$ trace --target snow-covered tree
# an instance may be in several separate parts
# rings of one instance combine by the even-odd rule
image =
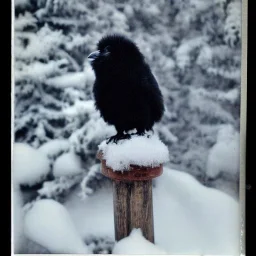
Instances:
[[[174,157],[173,161],[178,165],[182,165],[187,171],[203,179],[204,175],[207,158],[207,153],[209,149],[216,141],[216,136],[219,129],[225,124],[231,124],[239,132],[240,101],[240,66],[241,44],[241,1],[211,1],[186,0],[182,1],[171,1],[172,11],[171,19],[172,21],[171,29],[175,35],[177,44],[173,49],[171,55],[174,60],[175,66],[172,71],[179,84],[178,95],[174,97],[174,107],[178,121],[170,127],[179,140],[173,148],[179,151]]]

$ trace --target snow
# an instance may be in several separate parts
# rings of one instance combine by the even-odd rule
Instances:
[[[57,155],[62,152],[69,150],[70,146],[70,144],[68,140],[62,139],[54,139],[47,142],[43,144],[43,145],[38,148],[39,151],[45,154],[49,157],[52,157]]]
[[[221,76],[226,79],[239,80],[241,76],[241,71],[233,68],[229,70],[228,71],[217,68],[211,67],[210,66],[207,70],[208,73],[210,74],[217,75]]]
[[[93,84],[95,80],[95,74],[93,70],[91,65],[89,65],[87,61],[84,64],[84,73],[86,73],[86,86],[90,86],[90,88]]]
[[[239,1],[233,1],[228,4],[227,11],[228,14],[225,23],[224,28],[226,33],[225,34],[225,38],[226,42],[232,42],[236,41],[236,38],[239,34],[239,39],[241,36],[241,21],[236,17],[241,17],[241,2]],[[233,43],[232,46],[234,46]]]
[[[107,144],[105,140],[99,146],[99,150],[102,150],[104,159],[106,159],[106,164],[114,170],[127,170],[131,164],[135,165],[146,166],[150,166],[154,167],[169,161],[169,153],[168,149],[158,137],[159,136],[154,135],[148,139],[145,134],[145,136],[135,136],[128,140],[119,141],[118,144],[113,143]]]
[[[96,111],[93,101],[91,101],[90,105],[88,104],[87,112],[84,112],[80,109],[81,110],[80,114],[82,115],[82,111],[83,115],[87,113],[94,108],[94,112],[90,112],[89,119],[84,125],[84,126],[79,129],[78,129],[72,133],[72,134],[69,138],[70,143],[76,147],[78,144],[82,149],[80,150],[86,154],[92,154],[91,149],[89,149],[89,146],[93,143],[97,144],[107,137],[112,136],[115,132],[115,128],[111,125],[107,125],[101,117],[100,119],[100,115],[99,111]],[[74,114],[78,115],[77,114],[76,110],[74,108]],[[93,153],[95,156],[95,152],[93,148]]]
[[[46,177],[50,170],[50,165],[49,160],[45,154],[27,144],[23,143],[15,143],[13,149],[13,179],[15,183],[23,185],[30,185],[28,186],[34,185],[42,181]]]
[[[76,175],[82,173],[83,171],[81,160],[79,156],[77,155],[72,151],[70,151],[70,152],[62,154],[60,157],[58,157],[54,163],[53,168],[53,175],[56,177],[67,176]]]
[[[43,198],[57,198],[61,195],[68,191],[74,186],[81,181],[82,177],[82,175],[75,175],[71,176],[62,176],[53,180],[49,181],[45,181],[43,184],[43,186],[41,189],[37,190],[37,193]]]
[[[212,117],[219,118],[224,121],[227,122],[233,122],[233,117],[230,112],[229,112],[225,110],[218,104],[216,100],[211,100],[206,98],[201,95],[201,90],[190,89],[189,104],[190,109],[198,111],[200,111],[206,115],[208,116],[208,118]]]
[[[197,58],[196,62],[198,65],[205,66],[209,66],[212,59],[212,55],[213,55],[211,47],[207,46],[209,45],[204,45],[201,49],[201,50]]]
[[[24,240],[23,225],[23,213],[22,211],[23,201],[21,193],[18,187],[19,186],[15,186],[12,191],[13,199],[13,235],[14,253],[18,253],[21,251]]]
[[[45,82],[48,86],[50,86],[58,88],[74,87],[77,88],[84,88],[86,84],[86,74],[83,72],[69,72],[69,73],[58,76],[52,78],[48,78]]]
[[[95,112],[94,101],[90,100],[84,101],[77,100],[74,105],[67,108],[63,110],[63,113],[68,116],[74,117],[75,116],[82,115],[87,113],[91,113]]]
[[[239,248],[239,235],[240,231],[239,224],[239,204],[233,198],[218,190],[206,187],[201,184],[192,176],[186,173],[165,168],[163,175],[156,180],[156,188],[153,195],[154,199],[154,216],[156,243],[161,247],[171,254],[213,254],[222,255],[226,254],[237,255]]]
[[[202,88],[196,88],[198,89],[193,89],[194,93],[198,93],[197,94],[206,98],[207,98],[220,101],[220,102],[224,102],[227,101],[233,104],[234,104],[237,99],[238,99],[239,95],[239,89],[235,88],[230,90],[226,92],[224,92],[220,90],[214,90],[210,91],[210,92]]]
[[[160,16],[161,14],[159,9],[157,5],[155,4],[148,4],[147,7],[147,14],[149,14],[153,16]]]
[[[46,136],[46,134],[43,122],[41,120],[38,124],[36,129],[35,130],[35,135],[39,138],[40,138],[44,139]]]
[[[156,126],[156,128],[158,132],[159,133],[163,136],[164,136],[166,141],[174,143],[178,142],[178,137],[175,136],[170,130],[167,126],[163,126],[159,124],[160,125]]]
[[[239,174],[240,166],[240,142],[239,133],[235,131],[231,125],[227,125],[220,128],[217,138],[217,143],[210,149],[207,161],[207,166],[206,175],[211,178],[215,178],[222,172],[230,174],[235,175]]]
[[[24,66],[22,70],[16,70],[15,75],[15,81],[17,82],[23,80],[31,80],[37,82],[44,82],[46,78],[56,73],[64,72],[65,70],[64,68],[68,63],[66,59],[60,59],[62,60],[54,61],[50,61],[46,64],[39,62],[34,62],[33,64],[25,65]]]
[[[228,142],[235,139],[235,140],[239,140],[239,135],[235,130],[233,126],[229,124],[225,125],[220,126],[220,128],[217,135],[217,142],[221,142],[223,141]]]
[[[225,92],[225,96],[222,98],[226,97],[224,98],[228,100],[232,103],[233,103],[239,98],[239,94],[240,90],[236,88],[229,90],[226,94]]]
[[[163,174],[156,179],[156,185],[153,189],[153,198],[155,241],[156,245],[169,254],[212,254],[223,255],[225,254],[238,255],[239,245],[239,204],[233,198],[222,192],[202,185],[189,174],[175,170],[165,168]],[[79,233],[83,239],[87,239],[92,236],[103,237],[108,237],[114,240],[113,197],[111,188],[105,188],[80,201],[77,190],[70,194],[65,205],[70,214]],[[121,248],[117,246],[117,253],[121,254],[121,250],[125,253],[139,253],[148,254],[148,248],[145,248],[145,253],[139,245],[133,251],[125,252],[128,246],[124,245],[125,247]],[[127,240],[130,244],[135,241],[133,239]],[[139,241],[138,234],[134,233]]]
[[[58,51],[60,45],[64,43],[65,37],[60,30],[56,31],[52,31],[46,23],[40,30],[38,30],[36,34],[34,33],[27,33],[21,32],[24,33],[23,38],[29,39],[29,44],[25,47],[23,47],[19,40],[20,34],[16,33],[17,34],[17,38],[14,43],[15,43],[15,58],[20,59],[26,60],[25,63],[29,60],[34,60],[42,58],[48,59],[50,53],[54,51]],[[27,70],[32,75],[34,71],[38,71],[37,73],[40,73],[40,69],[31,68],[34,66],[32,64]],[[53,74],[55,71],[55,67],[56,66],[52,66],[54,69],[52,72]],[[57,62],[55,61],[49,61],[48,63]],[[49,66],[48,72],[52,68]],[[41,68],[44,69],[44,67],[42,64]],[[49,65],[44,65],[47,66]],[[35,75],[36,78],[36,73]]]
[[[194,1],[190,1],[192,2],[192,6],[198,11],[204,11],[206,10],[215,4],[215,1],[211,1],[207,2],[209,1],[197,0],[192,0]]]
[[[20,15],[18,19],[18,21],[17,23],[16,21],[14,26],[16,31],[21,31],[27,26],[31,25],[31,24],[35,25],[36,21],[36,20],[31,13],[26,12],[24,15]]]
[[[152,255],[150,254],[156,255],[167,254],[166,252],[161,249],[156,245],[150,242],[143,237],[141,229],[133,229],[129,236],[125,238],[124,238],[116,243],[113,249],[113,254],[131,254],[129,255],[136,254],[141,254]]]
[[[76,47],[82,46],[87,43],[87,35],[84,36],[79,33],[77,34],[71,34],[71,41],[67,42],[66,44],[66,48],[70,51]]]
[[[70,193],[64,205],[68,211],[73,221],[75,226],[83,240],[84,239],[92,237],[108,237],[114,240],[114,228],[113,207],[112,188],[106,188],[99,190],[90,196],[83,199],[85,200],[81,200],[80,193],[81,189],[79,188]]]
[[[190,57],[188,53],[193,49],[197,47],[203,47],[204,45],[204,41],[207,39],[203,36],[199,36],[201,37],[195,37],[189,40],[187,40],[181,43],[181,44],[177,49],[175,54],[177,62],[178,67],[182,69],[183,70],[189,65],[190,61]]]
[[[86,254],[90,253],[88,249],[77,232],[71,219],[69,214],[63,205],[51,199],[44,199],[36,202],[33,206],[27,213],[25,217],[24,224],[24,230],[27,237],[33,241],[48,249],[51,253],[56,254],[66,253],[69,254]]]
[[[93,190],[87,186],[92,177],[95,177],[98,172],[99,174],[100,167],[99,169],[99,164],[94,164],[96,165],[92,165],[89,170],[87,174],[83,179],[80,185],[82,192],[80,194],[82,199],[83,199],[87,196],[93,193]]]

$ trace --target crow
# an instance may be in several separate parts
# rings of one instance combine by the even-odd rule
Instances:
[[[164,112],[164,106],[163,97],[157,81],[152,72],[143,55],[136,44],[124,35],[116,34],[111,34],[103,37],[97,44],[97,51],[91,53],[88,57],[95,75],[95,81],[93,87],[93,93],[95,100],[95,107],[100,113],[105,122],[116,127],[117,134],[108,139],[107,144],[111,142],[117,143],[119,140],[132,138],[128,131],[136,129],[138,135],[143,135],[148,131],[153,131],[153,127],[155,123],[160,121]]]

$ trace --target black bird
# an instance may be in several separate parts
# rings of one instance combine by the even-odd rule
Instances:
[[[116,135],[109,138],[107,143],[114,141],[115,143],[122,139],[128,139],[132,136],[126,132],[136,129],[138,135],[144,135],[146,131],[153,130],[154,123],[159,122],[164,112],[163,98],[157,82],[143,56],[136,44],[126,37],[122,35],[115,34],[103,37],[97,44],[98,51],[92,53],[87,57],[90,61],[96,77],[93,89],[95,104],[105,122],[111,125],[114,125],[117,131]]]

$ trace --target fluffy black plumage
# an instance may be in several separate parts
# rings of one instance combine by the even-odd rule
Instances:
[[[160,121],[164,112],[163,98],[157,82],[151,71],[149,66],[145,61],[144,57],[134,42],[121,35],[108,35],[100,40],[97,45],[98,51],[92,53],[87,57],[89,58],[96,77],[93,91],[95,99],[95,106],[100,112],[104,120],[109,124],[116,126],[117,134],[109,139],[108,142],[112,141],[116,142],[121,139],[130,138],[130,134],[124,134],[136,128],[137,134],[142,135],[147,131],[151,131],[155,123]]]

